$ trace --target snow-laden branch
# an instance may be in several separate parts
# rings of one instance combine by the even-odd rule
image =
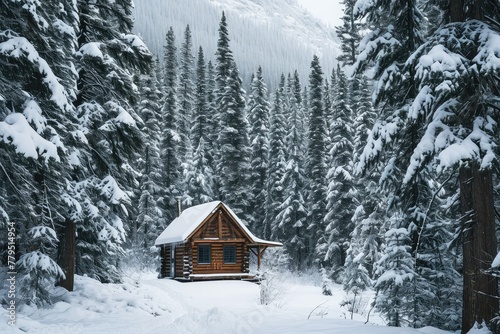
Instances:
[[[28,121],[23,114],[17,113],[13,113],[6,116],[4,120],[0,122],[0,140],[8,144],[14,145],[16,152],[28,157],[36,159],[40,156],[44,157],[46,162],[53,157],[56,161],[60,161],[57,151],[56,145],[40,136],[29,124]]]
[[[0,31],[0,37],[6,38],[8,39],[0,44],[0,55],[15,58],[25,58],[35,67],[43,78],[43,82],[51,92],[51,100],[64,112],[72,108],[71,104],[69,103],[67,93],[57,77],[53,72],[47,61],[40,57],[34,46],[24,37],[18,37],[9,31]]]

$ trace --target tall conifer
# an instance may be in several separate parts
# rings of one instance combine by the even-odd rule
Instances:
[[[250,207],[254,208],[254,212],[265,212],[267,196],[267,182],[269,166],[269,151],[270,111],[271,107],[268,98],[267,87],[263,79],[261,66],[259,67],[251,83],[251,88],[248,104],[248,118],[250,125],[250,132],[249,136],[251,148],[250,176],[249,181],[252,188],[252,196],[250,200]],[[254,231],[262,235],[264,228],[264,219],[257,220],[258,215],[256,218],[255,215],[250,223]]]
[[[314,258],[313,255],[316,255],[316,242],[323,236],[325,229],[324,220],[326,209],[326,179],[327,171],[325,159],[326,153],[326,143],[327,129],[324,114],[323,87],[323,72],[317,56],[314,56],[311,65],[311,72],[309,76],[309,118],[308,139],[307,164],[308,192],[307,196],[308,210],[308,233],[310,237],[309,244],[309,260],[323,262],[325,258]]]

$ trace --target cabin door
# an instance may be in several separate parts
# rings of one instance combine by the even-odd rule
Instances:
[[[171,247],[170,258],[170,276],[171,278],[175,278],[175,246],[173,246]]]

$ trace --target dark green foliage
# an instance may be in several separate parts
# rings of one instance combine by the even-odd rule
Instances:
[[[307,163],[306,175],[309,181],[309,185],[307,191],[307,201],[309,210],[308,215],[308,224],[307,229],[310,236],[311,249],[315,249],[317,241],[324,235],[324,220],[326,209],[326,182],[327,168],[325,160],[326,152],[326,143],[327,129],[324,114],[323,85],[323,72],[319,63],[319,60],[315,55],[311,63],[311,72],[309,78],[309,117],[308,140]],[[323,263],[323,259],[319,257],[314,259]],[[308,260],[312,261],[313,257]]]
[[[161,202],[161,206],[164,212],[165,221],[168,223],[174,219],[176,215],[175,202],[175,197],[181,195],[179,187],[180,181],[181,159],[178,154],[180,138],[178,131],[177,76],[177,49],[175,45],[175,37],[173,29],[169,29],[166,36],[166,44],[165,49],[162,88],[163,97],[162,106],[162,129],[161,142],[162,178],[162,182],[163,192]]]
[[[329,150],[328,154],[330,167],[327,176],[328,182],[326,214],[324,219],[326,228],[324,237],[318,241],[318,253],[322,255],[324,263],[332,269],[333,279],[340,280],[350,240],[354,227],[351,218],[355,209],[354,198],[356,194],[355,184],[353,178],[353,133],[352,124],[353,114],[349,104],[349,84],[342,71],[338,68],[334,102],[335,107],[333,111],[332,123],[330,127]]]
[[[71,155],[78,152],[76,113],[71,103],[75,93],[76,74],[71,70],[73,64],[74,38],[77,25],[73,3],[64,0],[59,3],[32,3],[30,8],[27,1],[3,2],[0,9],[0,124],[0,231],[7,237],[6,228],[14,225],[16,231],[17,269],[19,273],[19,288],[21,301],[29,304],[42,305],[50,304],[52,300],[52,286],[65,275],[57,264],[57,227],[71,216],[77,218],[76,208],[79,204],[73,193]],[[6,248],[6,237],[0,244],[3,253]],[[51,22],[64,22],[65,28]]]
[[[79,20],[79,32],[77,40],[76,66],[78,70],[78,92],[74,104],[77,109],[80,124],[88,141],[88,157],[92,162],[92,167],[84,171],[87,175],[78,178],[80,188],[91,200],[83,205],[84,217],[81,223],[77,224],[76,265],[77,273],[91,276],[107,282],[120,280],[119,269],[119,260],[123,252],[122,245],[129,225],[126,219],[135,219],[127,214],[132,211],[130,194],[137,184],[137,173],[134,161],[145,139],[138,126],[142,121],[135,111],[139,98],[139,92],[134,82],[134,74],[149,71],[152,63],[152,56],[137,36],[131,34],[132,24],[132,2],[128,0],[103,2],[98,5],[90,1],[77,1]]]
[[[361,39],[360,33],[359,31],[362,25],[359,21],[356,20],[353,11],[356,0],[344,0],[341,2],[344,6],[344,14],[342,18],[343,24],[336,28],[337,35],[341,41],[341,48],[342,54],[337,58],[342,64],[347,65],[352,65],[356,61],[356,57],[357,53],[356,50],[358,46]]]
[[[287,158],[285,172],[281,181],[283,189],[283,201],[278,208],[279,210],[272,233],[275,238],[283,243],[287,252],[293,260],[292,266],[298,270],[302,270],[306,261],[308,245],[307,234],[307,215],[306,204],[304,197],[306,178],[305,180],[304,161],[302,158],[305,152],[304,137],[304,111],[302,107],[301,86],[297,71],[290,80],[287,88],[287,92],[289,104],[289,109],[287,121],[287,133],[285,139],[286,156]]]
[[[194,87],[194,67],[193,69],[194,57],[192,54],[192,35],[188,24],[184,33],[184,39],[180,51],[180,56],[179,81],[177,94],[178,94],[179,105],[176,122],[177,124],[177,130],[179,137],[178,153],[179,157],[185,157],[187,149],[189,145],[189,133],[191,126],[191,120],[193,117],[193,111],[194,99],[193,95]]]
[[[141,89],[141,99],[138,107],[139,115],[143,121],[141,131],[144,136],[144,145],[142,157],[137,161],[137,168],[141,174],[136,192],[136,198],[138,203],[136,223],[129,236],[133,250],[142,265],[146,266],[150,264],[153,257],[150,250],[154,245],[154,241],[161,231],[163,220],[163,215],[159,207],[159,200],[161,195],[162,185],[162,175],[160,155],[161,121],[161,93],[159,89],[160,84],[157,76],[160,72],[159,60],[157,59],[155,69],[146,75],[139,76],[139,80],[138,84]]]
[[[250,155],[248,137],[248,125],[245,110],[245,94],[239,72],[230,50],[226,19],[223,13],[219,27],[219,37],[216,55],[217,62],[215,79],[217,84],[216,97],[217,114],[215,117],[218,122],[216,131],[218,135],[216,153],[217,164],[216,179],[218,190],[218,194],[221,200],[226,202],[244,221],[248,221],[248,203],[250,191],[248,185],[249,160]]]
[[[230,75],[227,79],[227,86],[221,99],[220,112],[220,123],[221,129],[218,140],[220,147],[220,159],[217,166],[220,185],[220,193],[221,199],[231,207],[242,219],[246,220],[248,212],[248,182],[249,160],[248,125],[246,119],[244,93],[238,71],[234,62],[231,70]]]
[[[249,136],[251,148],[250,171],[249,183],[252,189],[252,195],[250,201],[250,207],[254,208],[256,212],[265,212],[267,197],[267,182],[269,167],[269,155],[270,145],[269,141],[270,131],[270,112],[271,106],[268,100],[267,86],[264,82],[260,66],[251,83],[251,88],[248,104],[248,120],[250,124],[250,131]],[[263,235],[264,229],[264,220],[254,216],[250,224],[254,231],[260,235]]]
[[[285,112],[288,108],[285,102],[285,76],[282,74],[280,84],[274,95],[273,107],[271,111],[270,130],[269,171],[268,169],[269,176],[267,182],[267,201],[265,223],[263,234],[264,238],[270,238],[277,225],[277,217],[280,211],[279,206],[284,201],[284,196],[283,178],[286,171],[286,149],[285,145],[286,131],[286,123]]]

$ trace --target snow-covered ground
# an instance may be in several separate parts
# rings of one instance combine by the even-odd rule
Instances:
[[[71,293],[61,289],[59,299],[51,309],[42,310],[25,307],[18,311],[17,327],[8,326],[4,320],[0,324],[0,332],[4,333],[77,334],[83,333],[102,334],[116,333],[123,334],[160,333],[179,334],[192,333],[268,333],[285,334],[302,333],[411,334],[436,334],[449,333],[433,328],[425,328],[418,330],[407,328],[391,328],[384,326],[382,319],[371,311],[369,324],[365,324],[369,309],[367,296],[359,309],[364,315],[354,314],[354,320],[350,320],[350,314],[346,308],[339,305],[345,296],[340,286],[332,286],[333,296],[323,296],[320,287],[294,278],[278,276],[270,280],[274,299],[269,305],[260,305],[260,286],[254,283],[241,281],[216,281],[183,283],[167,279],[157,279],[155,273],[141,274],[134,273],[124,278],[124,284],[102,284],[89,278],[77,276],[75,280],[75,291]],[[7,311],[0,307],[1,318],[7,319]]]

